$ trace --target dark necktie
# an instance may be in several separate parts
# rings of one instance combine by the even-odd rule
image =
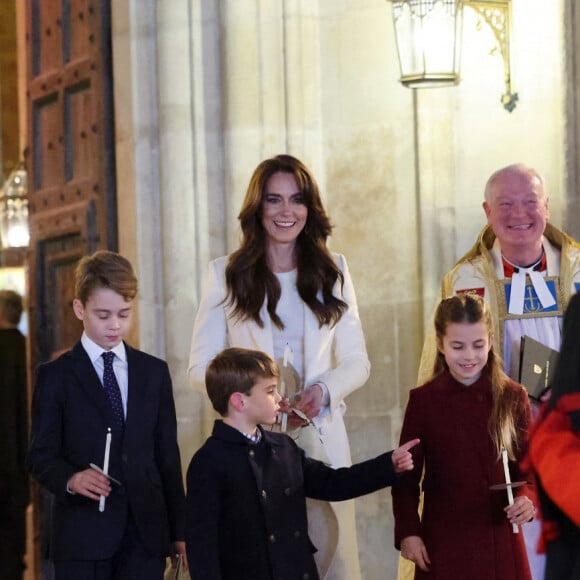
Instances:
[[[115,354],[111,351],[103,352],[102,356],[104,361],[103,386],[111,404],[116,423],[116,427],[120,430],[122,430],[124,425],[124,414],[121,394],[118,383],[113,370],[113,361]]]

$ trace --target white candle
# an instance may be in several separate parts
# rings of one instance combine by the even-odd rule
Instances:
[[[287,342],[284,349],[283,362],[283,367],[287,367],[291,354],[291,350]],[[286,392],[285,384],[283,376],[281,377],[280,386],[280,394],[284,399]]]
[[[292,361],[292,350],[287,342],[284,349],[283,363],[283,367],[287,367],[288,363]],[[287,423],[288,415],[284,412],[281,416],[281,431],[286,433],[287,429]],[[282,398],[286,398],[286,389],[284,380],[282,377],[280,384],[280,394]]]
[[[288,417],[287,413],[281,413],[281,432],[286,432],[287,430],[287,423]],[[284,396],[283,394],[280,395]],[[283,381],[282,384],[283,386]]]
[[[287,428],[287,414],[285,413],[281,413],[278,417],[278,421],[281,425],[281,430],[282,432],[286,432]],[[284,399],[286,395],[286,390],[285,383],[283,378],[281,378],[280,383],[280,396]]]
[[[288,343],[286,343],[284,350],[283,367],[287,367],[288,363],[293,361],[292,360],[292,351]]]
[[[105,447],[103,468],[102,472],[106,475],[108,474],[111,440],[112,436],[111,432],[111,428],[108,428]],[[103,512],[105,508],[105,496],[101,494],[99,502],[99,511]]]
[[[502,457],[505,479],[507,490],[508,502],[510,506],[514,504],[513,491],[511,485],[511,480],[508,463],[508,457],[506,448],[504,447],[502,450]],[[513,533],[519,533],[519,530],[517,524],[512,524]]]

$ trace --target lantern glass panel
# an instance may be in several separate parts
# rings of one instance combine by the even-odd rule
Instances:
[[[28,247],[29,241],[28,205],[27,194],[27,173],[22,169],[17,169],[11,173],[5,182],[0,194],[0,234],[2,246],[6,248]]]
[[[459,83],[462,27],[462,2],[458,0],[394,0],[393,5],[393,14],[401,73],[401,82],[410,87],[447,86]]]

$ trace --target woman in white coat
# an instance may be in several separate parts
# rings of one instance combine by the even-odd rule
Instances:
[[[261,163],[253,173],[239,217],[242,231],[241,247],[231,255],[211,261],[194,327],[188,373],[194,388],[205,392],[204,381],[206,367],[217,353],[230,346],[262,350],[275,358],[281,367],[283,383],[279,386],[289,400],[287,429],[309,455],[325,461],[336,468],[352,464],[343,417],[346,407],[343,399],[366,382],[370,368],[352,282],[344,256],[328,252],[326,241],[333,228],[323,206],[316,181],[303,163],[290,155],[278,155]],[[318,551],[315,555],[321,578],[328,580],[359,580],[360,576],[353,501],[332,503],[308,500],[309,535]],[[290,411],[290,407],[296,408],[313,421],[304,427],[304,421]]]

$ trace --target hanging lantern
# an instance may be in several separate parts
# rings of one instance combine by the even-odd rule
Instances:
[[[460,66],[462,31],[462,16],[463,8],[461,0],[393,0],[393,18],[401,72],[401,84],[411,88],[451,86],[458,84],[460,79]]]
[[[21,166],[11,172],[9,176],[6,180],[0,193],[0,234],[3,248],[18,248],[27,247],[29,243],[28,205],[27,194],[27,173]]]

